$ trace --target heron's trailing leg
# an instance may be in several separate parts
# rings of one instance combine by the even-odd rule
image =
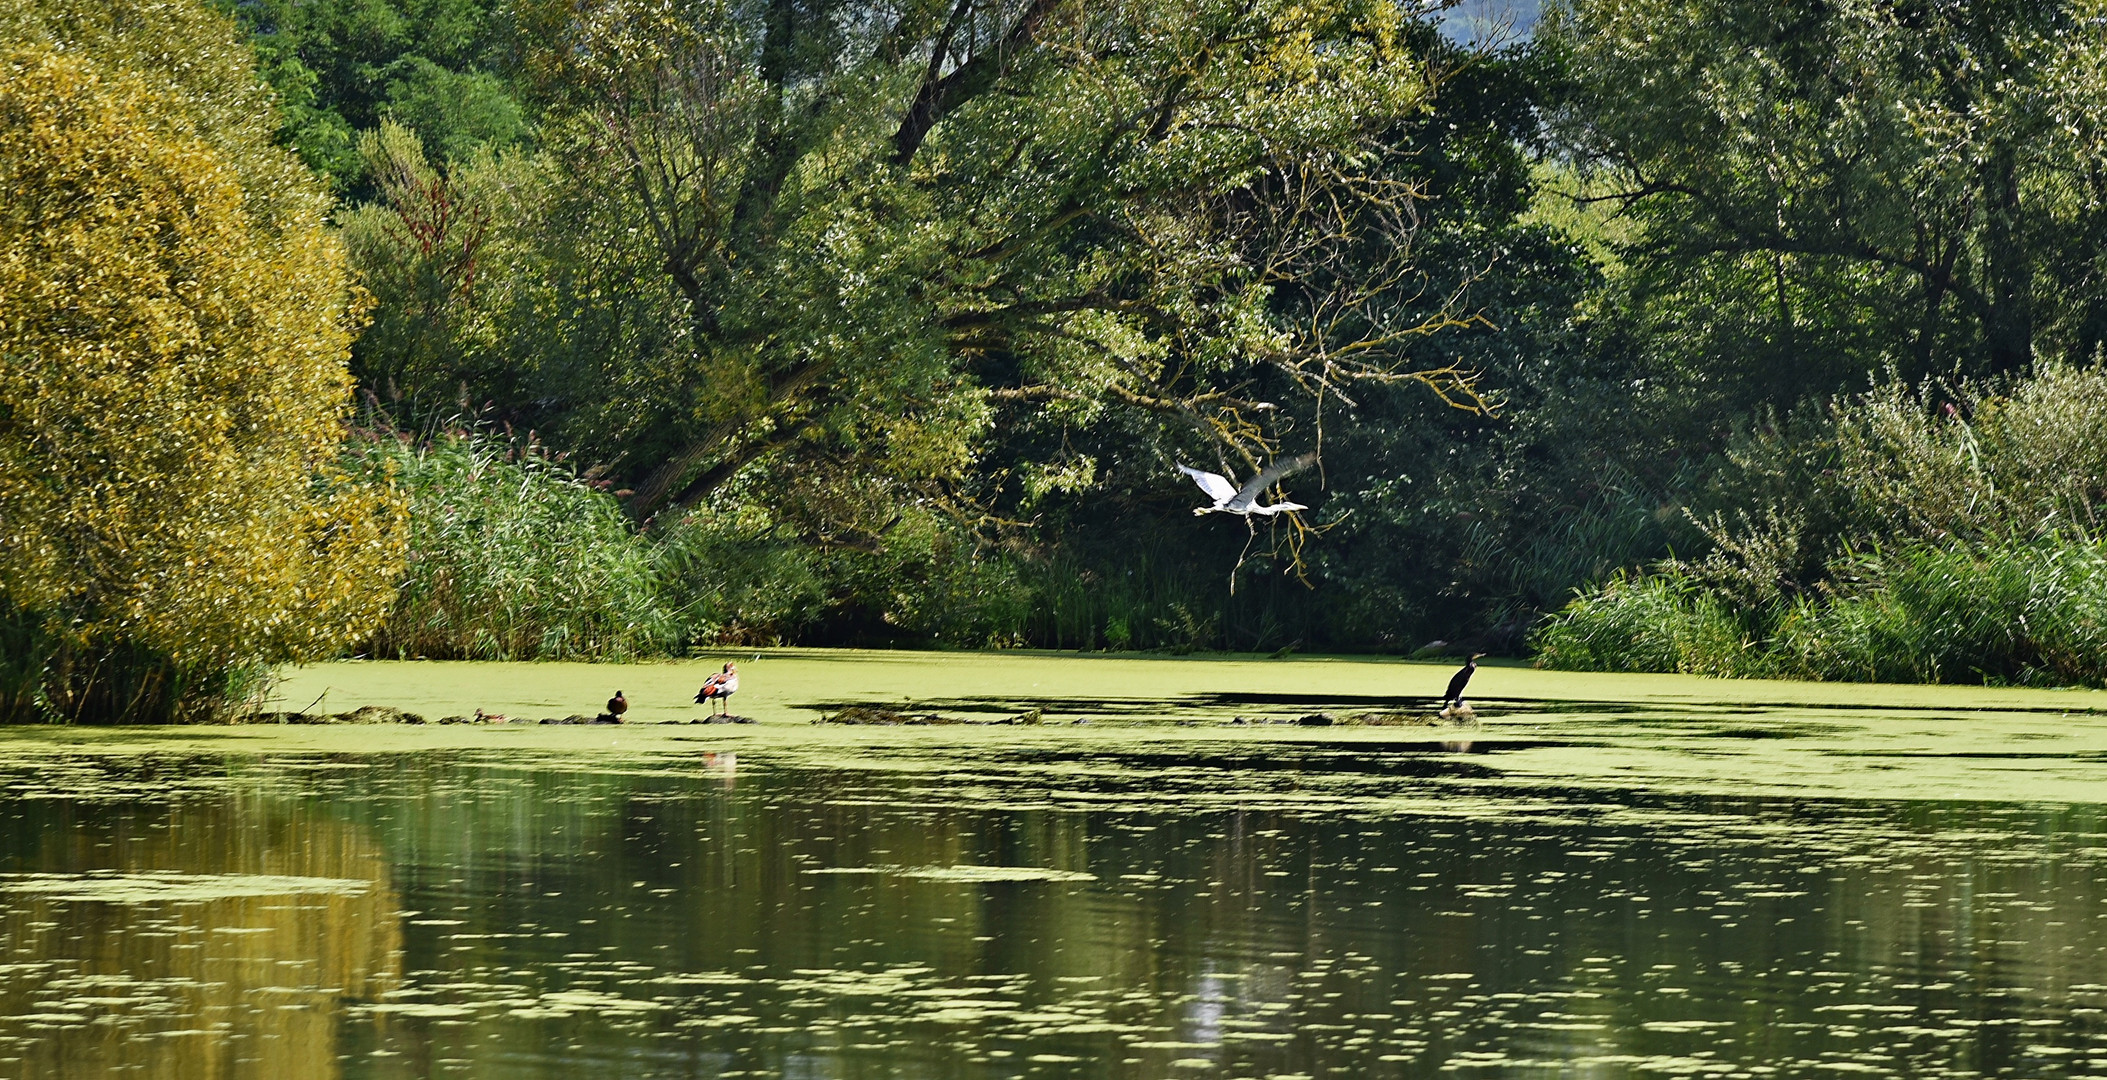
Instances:
[[[1246,560],[1256,537],[1255,523],[1247,516],[1246,522],[1249,533],[1245,547],[1241,552],[1229,575],[1229,593],[1233,596],[1235,592],[1237,576]]]

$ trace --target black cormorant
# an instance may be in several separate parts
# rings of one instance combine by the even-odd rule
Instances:
[[[1488,654],[1480,653],[1470,654],[1465,664],[1451,679],[1444,695],[1445,702],[1452,707],[1460,708],[1463,704],[1462,695],[1476,669],[1478,660]]]

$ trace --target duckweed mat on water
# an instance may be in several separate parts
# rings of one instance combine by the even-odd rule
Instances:
[[[2036,1077],[2107,1075],[2107,724],[2092,694],[1708,683],[1483,669],[1476,723],[1429,726],[1251,724],[1230,720],[1405,710],[1445,683],[1450,666],[1336,661],[1153,660],[745,653],[739,709],[764,721],[747,727],[356,726],[0,731],[0,1077],[520,1077],[1224,1077]],[[664,702],[709,664],[635,667],[347,664],[300,672],[285,687],[291,710],[322,694],[442,716],[475,709],[563,715],[621,688],[648,720],[699,715]],[[1040,725],[812,725],[819,701],[987,719],[961,705],[1041,707]]]
[[[287,896],[324,893],[361,893],[372,887],[370,882],[347,879],[250,874],[191,874],[169,871],[130,873],[115,871],[95,871],[81,874],[0,874],[0,893],[37,895],[57,900],[130,903],[190,902],[248,896]]]
[[[1455,664],[1363,658],[1125,658],[1036,652],[948,653],[782,649],[729,653],[690,661],[632,665],[352,661],[287,670],[268,709],[314,714],[385,705],[427,717],[472,716],[476,710],[534,718],[595,714],[616,690],[624,690],[632,723],[697,719],[708,712],[692,700],[703,679],[728,659],[740,663],[741,687],[731,710],[764,723],[805,723],[850,706],[993,719],[1039,710],[1045,720],[1227,721],[1235,716],[1289,718],[1315,712],[1352,713],[1435,709]],[[1469,700],[1482,709],[1492,701],[1527,707],[1591,708],[1916,709],[1938,711],[2107,711],[2107,692],[1722,680],[1679,675],[1602,675],[1484,663],[1470,684]]]

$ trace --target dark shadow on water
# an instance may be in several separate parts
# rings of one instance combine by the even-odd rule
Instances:
[[[1431,737],[1426,741],[1359,745],[1298,744],[1289,752],[1256,752],[1231,750],[1145,749],[1081,752],[1022,750],[1005,753],[1000,757],[1021,764],[1046,763],[1093,763],[1130,770],[1167,770],[1218,771],[1224,774],[1309,773],[1426,778],[1462,778],[1495,779],[1502,775],[1498,770],[1466,760],[1471,756],[1556,745],[1549,740],[1471,741],[1467,735],[1452,732],[1441,738]]]
[[[933,715],[966,722],[995,722],[1037,711],[1046,723],[1066,723],[1078,718],[1125,723],[1222,723],[1241,716],[1256,722],[1287,723],[1312,714],[1330,715],[1348,724],[1367,714],[1433,715],[1443,707],[1442,699],[1423,695],[1352,695],[1266,692],[1262,693],[1213,693],[1149,699],[1131,698],[1095,699],[1024,695],[882,700],[833,700],[800,703],[794,707],[825,717],[853,707]],[[1935,720],[2017,715],[2090,715],[2094,710],[2035,707],[1986,706],[1982,708],[1840,704],[1741,703],[1715,704],[1478,697],[1469,699],[1478,719],[1625,721],[1636,724],[1722,724],[1718,729],[1690,734],[1729,739],[1817,738],[1847,731],[1844,726],[1799,718],[1809,714],[1845,717],[1885,717]],[[1410,726],[1383,725],[1401,733]]]
[[[1906,750],[1853,749],[1849,750],[1823,750],[1824,753],[1855,757],[1942,760],[2003,760],[2093,762],[2107,762],[2107,752],[2100,751],[2028,752],[1996,751],[1928,751]]]

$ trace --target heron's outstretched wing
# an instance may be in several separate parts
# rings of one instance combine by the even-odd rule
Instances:
[[[1241,513],[1250,512],[1256,509],[1253,505],[1263,491],[1281,479],[1314,463],[1317,459],[1316,453],[1309,453],[1288,459],[1278,460],[1260,472],[1235,493],[1224,508],[1233,512]],[[1268,513],[1278,511],[1261,511]]]
[[[1289,501],[1278,502],[1278,503],[1263,505],[1253,505],[1248,509],[1248,513],[1261,516],[1271,516],[1283,512],[1309,509],[1307,506]]]
[[[1237,497],[1237,491],[1228,479],[1221,475],[1178,464],[1177,468],[1196,482],[1217,507]]]

